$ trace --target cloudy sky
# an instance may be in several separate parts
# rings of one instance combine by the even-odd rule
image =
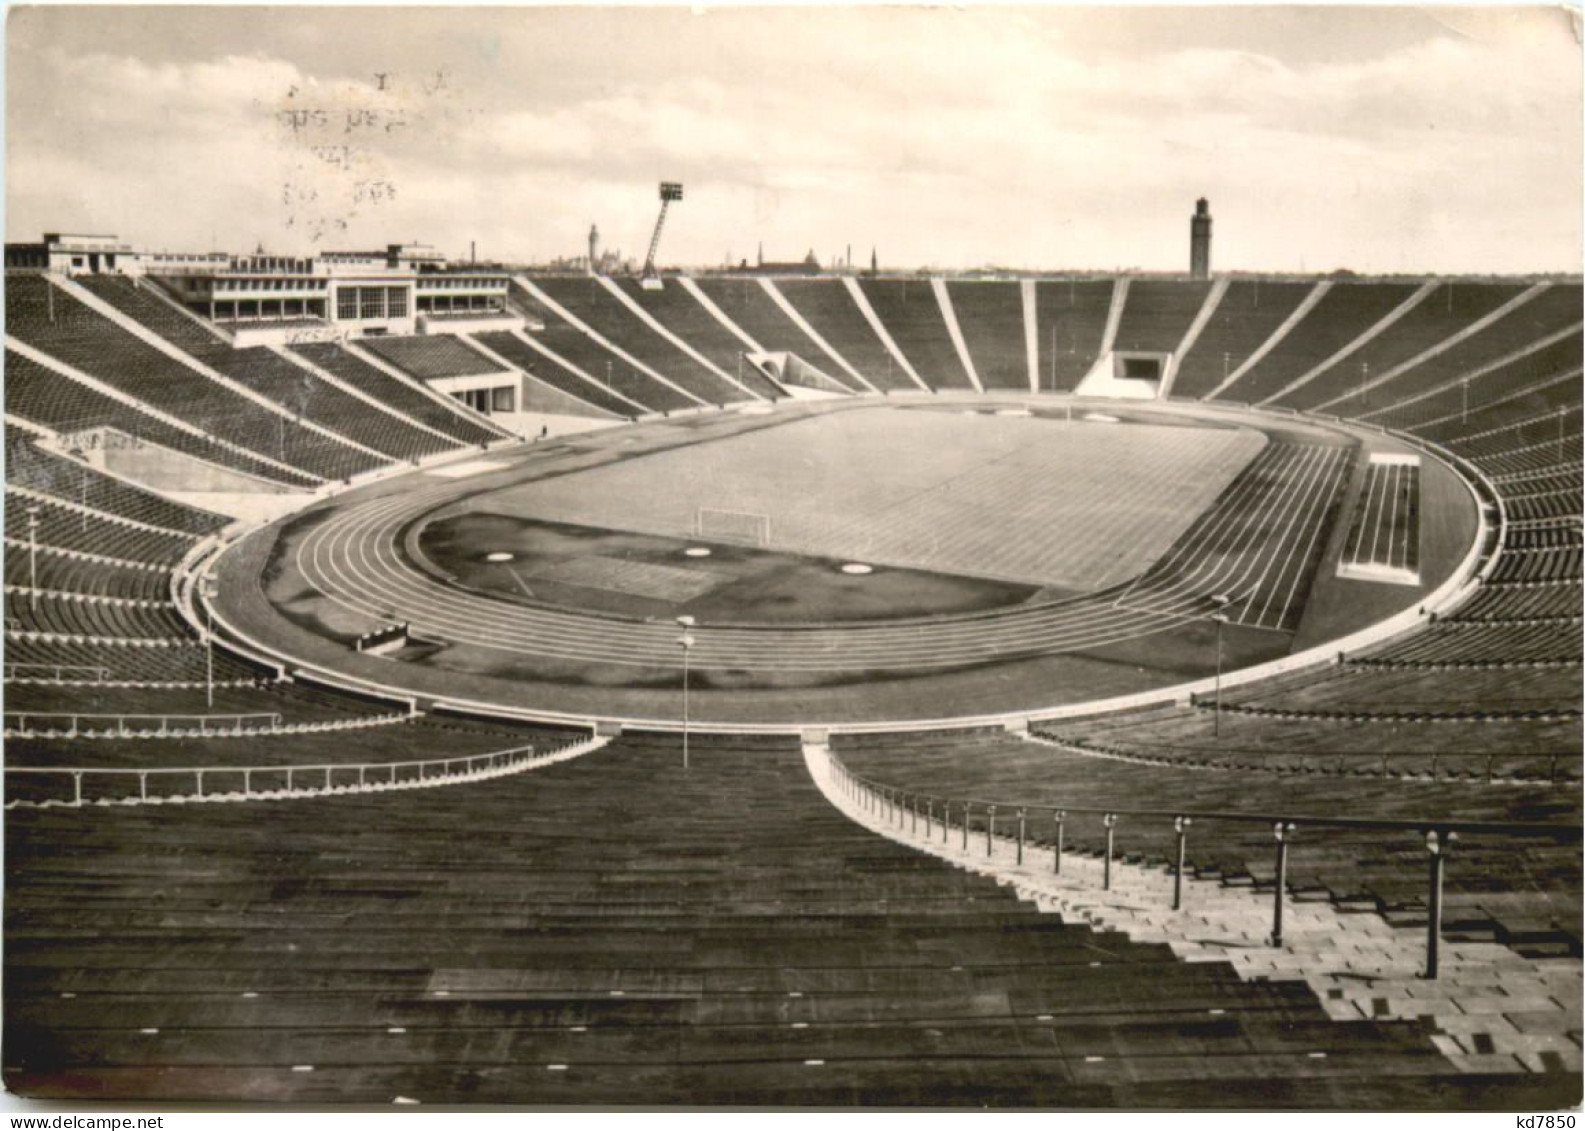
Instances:
[[[661,261],[703,265],[765,252],[772,259],[878,250],[883,266],[1183,269],[1188,216],[1197,196],[1209,197],[1216,220],[1215,267],[1228,270],[1496,271],[1581,269],[1581,58],[1575,23],[1563,9],[1157,9],[995,8],[657,9],[127,8],[12,8],[7,31],[7,240],[36,239],[41,230],[112,231],[147,249],[360,247],[407,239],[509,260],[577,254],[593,221],[608,245],[643,255],[661,178],[684,181],[687,195],[668,223]]]

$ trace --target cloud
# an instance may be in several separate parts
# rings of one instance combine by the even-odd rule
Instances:
[[[699,19],[672,12],[388,12],[380,35],[335,49],[345,13],[298,10],[290,34],[208,32],[187,43],[174,28],[210,15],[164,15],[173,34],[120,54],[65,15],[12,27],[8,111],[8,238],[33,238],[41,228],[110,228],[149,246],[265,243],[285,251],[422,238],[459,252],[475,239],[488,254],[522,258],[575,253],[591,220],[630,251],[647,240],[657,179],[683,178],[689,194],[667,230],[665,258],[706,264],[763,242],[776,258],[878,244],[886,264],[1182,268],[1187,217],[1195,196],[1212,197],[1221,268],[1455,271],[1579,270],[1581,67],[1566,24],[1539,10],[1400,23],[1376,37],[1352,14],[1303,16],[1306,42],[1293,46],[1257,19],[1247,34],[1140,11],[1077,19],[1029,9],[718,11]]]

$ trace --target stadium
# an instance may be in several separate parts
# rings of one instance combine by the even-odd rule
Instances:
[[[1535,1110],[1577,1105],[1581,1090],[1581,279],[1213,272],[1210,203],[1187,207],[1187,272],[957,272],[764,263],[686,270],[656,266],[667,210],[687,208],[684,184],[667,181],[644,265],[612,270],[595,243],[575,267],[484,263],[413,244],[297,255],[150,252],[120,236],[53,233],[5,251],[5,1084],[30,1099],[238,1102]]]

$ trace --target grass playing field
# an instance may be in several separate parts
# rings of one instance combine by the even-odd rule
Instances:
[[[737,513],[741,534],[717,533],[717,540],[734,541],[765,531],[765,549],[1075,590],[1096,590],[1136,575],[1152,564],[1261,449],[1266,441],[1255,431],[923,412],[877,407],[804,419],[786,425],[635,458],[572,475],[514,487],[472,500],[473,511],[673,537],[695,534],[701,510]]]

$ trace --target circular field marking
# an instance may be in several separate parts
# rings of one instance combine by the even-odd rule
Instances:
[[[498,563],[514,560],[515,555],[508,552],[491,552],[484,557],[487,562]]]
[[[709,548],[696,546],[685,548],[684,555],[693,558],[703,558],[711,556],[712,552]]]
[[[774,407],[765,405],[748,405],[737,410],[740,415],[756,416],[763,415],[771,415],[774,411]]]
[[[1108,414],[1091,412],[1084,415],[1085,420],[1090,421],[1108,423],[1120,423],[1120,418]]]
[[[1015,417],[1029,417],[1033,415],[1031,410],[1024,408],[1006,408],[996,410],[996,415],[1000,416]]]
[[[858,563],[845,563],[840,568],[843,573],[851,575],[868,575],[874,573],[874,568],[868,564]]]

